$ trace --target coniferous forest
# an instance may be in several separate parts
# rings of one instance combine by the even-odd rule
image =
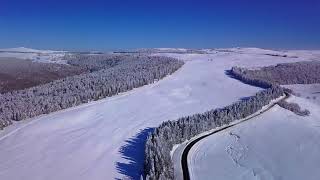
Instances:
[[[0,95],[0,124],[0,128],[10,125],[13,121],[17,121],[60,110],[97,100],[136,88],[145,85],[152,83],[174,72],[182,66],[184,62],[171,58],[165,57],[132,55],[110,56],[86,56],[81,55],[73,57],[68,57],[70,65],[85,68],[91,72],[68,77],[26,89],[8,92]]]

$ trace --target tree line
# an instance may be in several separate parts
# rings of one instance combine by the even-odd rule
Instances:
[[[169,57],[147,56],[137,56],[131,55],[124,58],[126,60],[113,66],[106,68],[106,66],[99,70],[88,73],[68,77],[45,84],[33,87],[23,90],[14,91],[3,94],[0,94],[0,129],[11,124],[12,120],[17,121],[53,112],[75,106],[92,101],[111,96],[145,85],[152,83],[168,75],[173,73],[183,65],[183,62]],[[102,60],[100,61],[94,61],[87,63],[93,65],[88,68],[94,67],[93,69],[99,66]],[[78,64],[85,64],[85,61],[79,60]],[[72,63],[76,64],[75,59]]]
[[[308,116],[310,113],[310,111],[306,109],[302,110],[300,106],[296,103],[290,102],[290,103],[284,100],[281,101],[277,103],[280,107],[281,107],[290,111],[291,111],[296,114],[302,116]]]
[[[278,98],[284,94],[284,92],[282,88],[278,86],[274,86],[257,93],[253,96],[220,109],[215,109],[199,114],[180,118],[175,121],[168,121],[163,123],[155,129],[155,131],[149,135],[145,147],[145,171],[146,179],[164,180],[169,179],[174,179],[173,165],[170,156],[170,152],[175,144],[179,144],[199,134],[217,127],[228,124],[236,120],[244,118],[260,110],[264,106],[269,104],[274,99]]]
[[[274,84],[278,85],[301,84],[309,84],[320,83],[320,61],[305,61],[307,62],[284,63],[273,66],[262,67],[262,68],[252,70],[238,67],[233,67],[231,70],[232,75],[241,80],[249,84],[255,85],[263,87],[269,87]]]

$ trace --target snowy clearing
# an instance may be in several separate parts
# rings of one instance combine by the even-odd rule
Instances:
[[[8,179],[12,180],[25,179],[36,180],[49,179],[85,179],[102,180],[115,178],[122,179],[126,177],[133,179],[139,178],[143,167],[144,142],[147,134],[152,128],[169,119],[176,119],[183,116],[201,112],[211,109],[228,105],[244,97],[250,96],[261,89],[249,86],[227,76],[224,72],[234,66],[252,67],[272,65],[284,62],[293,62],[311,59],[309,57],[287,58],[266,56],[257,49],[257,53],[218,52],[213,54],[161,54],[185,60],[186,64],[174,74],[154,84],[142,87],[123,94],[36,118],[25,123],[20,122],[11,127],[0,132],[0,179]]]
[[[305,108],[307,108],[311,111],[311,115],[307,117],[298,116],[288,111],[277,106],[260,116],[231,128],[208,137],[199,142],[191,149],[188,160],[191,179],[200,179],[202,180],[215,178],[218,179],[240,179],[247,180],[251,179],[282,180],[307,179],[314,180],[318,179],[320,175],[319,168],[320,157],[318,153],[320,150],[320,144],[317,142],[320,137],[320,110],[319,106],[301,98],[293,97],[288,100],[298,103]]]

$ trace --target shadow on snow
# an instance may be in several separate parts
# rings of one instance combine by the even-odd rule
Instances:
[[[249,83],[242,80],[241,79],[240,77],[235,76],[232,72],[232,70],[225,70],[225,75],[227,75],[229,77],[239,81],[242,83],[252,86],[264,89],[269,88],[269,87],[262,86],[254,83]]]
[[[227,75],[229,77],[239,81],[242,83],[252,86],[260,88],[264,88],[263,87],[256,85],[248,83],[247,83],[243,81],[239,78],[233,74],[231,70],[225,70],[225,75]],[[250,99],[250,98],[254,96],[245,96],[247,97],[243,97],[238,100],[243,101]]]
[[[125,175],[128,179],[139,180],[142,175],[144,175],[144,168],[143,170],[144,162],[144,149],[147,138],[149,134],[149,133],[153,132],[154,128],[148,128],[141,130],[137,135],[125,141],[127,143],[121,147],[119,151],[123,158],[129,161],[128,163],[118,162],[116,164],[116,168],[119,173]]]

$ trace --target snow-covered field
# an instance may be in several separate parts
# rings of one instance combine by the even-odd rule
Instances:
[[[305,98],[312,102],[317,104],[320,105],[320,84],[307,84],[309,85],[301,84],[295,84],[293,85],[286,85],[285,87],[292,89],[297,96]]]
[[[99,180],[111,179],[138,178],[143,166],[143,143],[150,128],[154,127],[167,120],[208,110],[214,108],[226,106],[244,97],[253,95],[260,88],[249,86],[227,76],[224,72],[234,66],[240,66],[253,67],[271,65],[283,62],[293,62],[311,59],[307,57],[289,58],[268,56],[263,53],[259,53],[259,49],[255,49],[255,53],[222,52],[214,51],[209,54],[160,54],[183,59],[186,63],[182,68],[172,75],[154,84],[142,87],[126,93],[95,102],[18,123],[0,132],[0,179],[8,179],[12,180],[25,179],[36,180],[49,179],[85,179]]]
[[[17,48],[14,48],[0,49],[0,57],[7,57],[21,59],[27,59],[38,62],[49,63],[60,63],[64,64],[65,62],[65,60],[63,58],[67,52],[65,51],[61,51],[43,50],[39,50],[21,47]]]
[[[320,159],[319,153],[320,151],[320,145],[319,141],[320,135],[320,106],[302,98],[294,97],[289,100],[300,104],[302,107],[310,110],[311,115],[307,117],[298,116],[291,112],[277,106],[265,113],[251,120],[206,138],[197,143],[191,150],[188,159],[190,174],[190,178],[195,180],[216,179],[225,180],[229,179],[250,180],[254,180],[258,179],[265,180],[298,180],[302,179],[315,180],[319,179],[320,175],[319,167]]]

